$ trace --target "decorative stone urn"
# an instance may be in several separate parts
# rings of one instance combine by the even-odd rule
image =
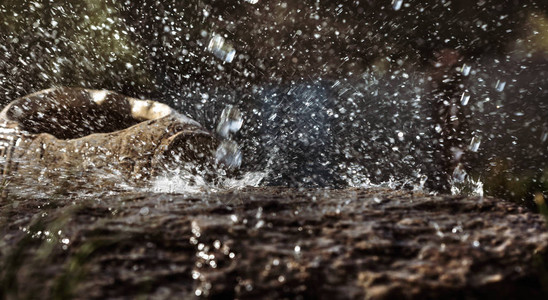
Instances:
[[[98,186],[118,184],[126,184],[140,186],[144,185],[148,178],[180,164],[193,163],[198,167],[214,163],[214,152],[218,143],[216,138],[195,121],[178,113],[165,104],[148,100],[139,100],[104,90],[93,90],[78,88],[56,88],[38,92],[13,101],[4,108],[0,114],[0,179],[3,184],[41,183],[57,185],[61,182],[78,182]]]

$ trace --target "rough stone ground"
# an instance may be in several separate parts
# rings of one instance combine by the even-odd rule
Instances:
[[[47,197],[19,198],[12,196],[2,199],[0,210],[0,298],[15,299],[32,298],[133,299],[140,297],[151,299],[187,299],[196,296],[229,299],[315,299],[461,299],[510,298],[541,299],[546,296],[543,284],[548,273],[544,262],[547,258],[548,232],[541,217],[511,203],[492,198],[473,198],[425,194],[418,192],[381,189],[303,190],[270,187],[190,196],[144,193],[74,195],[65,193]]]

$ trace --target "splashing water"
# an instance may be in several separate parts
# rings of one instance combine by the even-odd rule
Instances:
[[[220,175],[217,177],[215,181],[207,181],[201,176],[194,175],[189,172],[178,170],[177,172],[160,176],[155,178],[151,182],[151,187],[145,190],[148,191],[158,193],[168,193],[192,195],[195,194],[218,192],[228,190],[236,190],[248,187],[260,187],[267,174],[266,172],[247,172],[240,176],[233,177]]]
[[[213,192],[228,189],[237,189],[249,186],[258,186],[266,176],[267,172],[245,172],[240,175],[231,174],[239,169],[242,163],[242,153],[240,147],[237,142],[233,141],[231,135],[237,132],[241,129],[243,122],[242,112],[237,108],[231,105],[227,105],[223,110],[219,119],[216,129],[217,133],[223,138],[216,150],[214,154],[216,166],[209,174],[214,177],[208,179],[206,174],[197,174],[195,171],[199,166],[192,164],[177,163],[175,168],[153,179],[150,190],[154,192],[173,193],[182,193],[193,194],[203,192]]]
[[[484,187],[483,183],[479,179],[477,180],[467,177],[462,182],[458,182],[454,181],[451,186],[451,194],[456,195],[462,195],[482,197],[484,196]]]
[[[242,161],[242,157],[241,152],[237,143],[233,141],[223,141],[217,149],[215,155],[216,162],[227,166],[230,168],[236,168],[240,167]]]
[[[243,123],[243,120],[241,111],[232,105],[228,105],[222,112],[217,128],[217,133],[224,138],[229,138],[229,134],[238,132],[240,130]]]
[[[241,178],[252,172],[263,174],[262,185],[329,187],[365,187],[379,184],[446,192],[472,178],[481,178],[489,188],[489,179],[502,174],[534,174],[535,179],[544,180],[547,169],[545,149],[548,140],[545,99],[547,89],[545,32],[546,16],[538,4],[524,10],[506,7],[487,1],[468,7],[449,1],[439,5],[423,4],[401,0],[324,3],[316,1],[286,2],[246,0],[228,7],[220,2],[199,1],[189,6],[185,1],[146,1],[109,3],[99,10],[93,1],[75,5],[58,2],[48,7],[26,1],[0,11],[5,24],[0,40],[3,70],[0,77],[6,101],[51,86],[103,87],[137,97],[157,99],[196,119],[211,132],[216,131],[221,140],[212,154],[219,168],[219,176]],[[180,172],[171,169],[173,181],[177,177],[187,179],[191,186],[207,186],[212,176],[182,166]],[[452,170],[459,162],[466,166],[466,175]],[[97,103],[105,100],[105,94],[93,94]]]
[[[242,162],[242,156],[240,146],[234,141],[230,139],[232,134],[237,132],[241,129],[243,122],[242,114],[238,108],[229,105],[222,111],[217,128],[217,132],[221,137],[225,138],[217,148],[215,155],[215,159],[217,163],[226,166],[230,169],[234,169],[239,168]]]

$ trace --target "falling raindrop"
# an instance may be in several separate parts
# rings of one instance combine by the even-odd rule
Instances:
[[[208,51],[210,52],[218,58],[224,61],[224,62],[231,63],[235,57],[236,51],[230,43],[226,41],[221,35],[214,34],[211,38],[207,47]]]
[[[496,90],[499,92],[500,92],[504,91],[506,84],[506,82],[504,81],[497,80],[497,82],[495,86]]]
[[[459,183],[463,183],[465,180],[467,176],[467,173],[463,165],[459,163],[455,168],[452,175],[453,181]]]
[[[469,146],[469,150],[473,152],[477,152],[480,146],[481,142],[481,137],[477,136],[474,136],[471,141]]]
[[[403,0],[393,0],[392,3],[393,9],[396,11],[400,10],[403,4]]]
[[[471,97],[470,93],[468,92],[463,92],[462,97],[461,95],[461,100],[460,100],[462,105],[465,106],[467,105]]]
[[[229,140],[225,140],[219,145],[216,151],[215,155],[217,163],[223,164],[230,168],[236,168],[240,167],[242,160],[242,155],[239,147],[237,143]]]
[[[231,105],[227,105],[227,107],[222,111],[220,119],[216,130],[219,135],[225,138],[228,138],[230,133],[234,133],[238,131],[241,127],[243,123],[242,113],[239,109]]]
[[[469,76],[471,70],[471,66],[466,64],[464,64],[461,69],[461,73],[465,76]]]

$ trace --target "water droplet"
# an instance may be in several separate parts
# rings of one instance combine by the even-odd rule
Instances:
[[[465,106],[467,105],[471,97],[470,93],[468,92],[463,92],[462,97],[461,95],[461,100],[460,100],[462,105]]]
[[[459,163],[455,168],[453,172],[452,177],[455,182],[462,183],[466,179],[467,173],[463,166]]]
[[[218,35],[213,35],[209,42],[207,49],[214,55],[225,62],[231,63],[235,56],[236,52],[232,45],[226,41],[222,36]]]
[[[255,228],[258,228],[256,229],[263,227],[265,223],[263,220],[259,220],[256,225]]]
[[[436,123],[435,130],[437,133],[441,133],[442,129],[441,125],[437,124]]]
[[[402,6],[403,2],[403,0],[393,0],[392,3],[393,9],[396,11],[400,10]]]
[[[237,168],[241,165],[242,159],[242,155],[238,145],[235,141],[225,140],[219,145],[216,151],[215,157],[217,163],[223,164],[230,168]]]
[[[477,152],[481,143],[481,137],[477,136],[474,136],[471,141],[469,146],[469,150],[473,152]]]
[[[139,212],[140,214],[144,216],[144,215],[148,215],[149,213],[149,208],[145,206],[146,207],[142,207]]]
[[[221,242],[219,240],[215,240],[213,244],[213,245],[215,249],[220,249],[221,246]]]
[[[500,92],[504,91],[506,84],[506,82],[504,81],[497,80],[496,86],[495,87],[498,92]]]
[[[231,105],[227,105],[223,110],[216,130],[219,135],[225,138],[228,138],[230,132],[234,133],[238,131],[241,127],[243,123],[242,113],[239,109]]]
[[[469,75],[471,70],[471,66],[466,64],[464,64],[461,69],[461,73],[465,76],[468,76]]]

